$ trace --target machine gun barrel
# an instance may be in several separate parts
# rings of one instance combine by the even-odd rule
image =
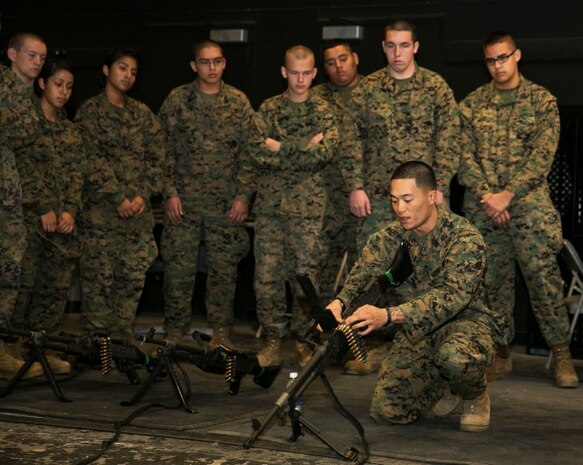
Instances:
[[[8,338],[16,336],[24,338],[26,343],[31,349],[50,350],[56,352],[82,357],[94,362],[100,362],[103,375],[109,373],[112,368],[111,363],[115,361],[120,371],[127,374],[132,384],[140,384],[135,371],[135,365],[149,365],[150,357],[125,340],[112,338],[105,335],[50,335],[43,331],[36,331],[13,328],[5,328],[0,330],[0,338]]]
[[[296,277],[310,305],[315,322],[319,325],[322,331],[321,337],[309,362],[299,373],[297,378],[287,387],[261,422],[257,418],[252,419],[253,432],[244,444],[244,448],[250,448],[253,444],[265,431],[275,417],[283,413],[287,404],[288,414],[292,420],[293,440],[297,439],[301,431],[300,424],[307,428],[327,445],[344,458],[354,459],[355,448],[348,454],[343,454],[306,422],[302,420],[300,412],[293,412],[293,403],[307,388],[316,377],[320,377],[331,395],[335,399],[332,389],[323,372],[329,361],[340,361],[350,347],[358,360],[366,360],[366,349],[358,331],[345,324],[338,325],[332,313],[324,308],[308,275],[298,275]],[[342,316],[347,317],[364,304],[376,305],[387,289],[392,286],[396,287],[409,277],[413,270],[406,244],[402,241],[389,269],[384,275],[369,277],[358,290],[356,295],[348,304]],[[360,434],[367,460],[368,455],[368,447],[362,426],[337,400],[337,408],[344,416],[350,420]]]
[[[235,349],[221,345],[210,345],[210,337],[195,331],[192,336],[197,344],[181,344],[161,338],[155,336],[155,332],[152,328],[146,336],[135,335],[137,340],[161,346],[159,352],[171,352],[171,358],[178,360],[183,360],[193,364],[204,371],[215,374],[225,375],[225,380],[228,384],[228,393],[234,395],[239,392],[241,380],[247,374],[252,375],[255,383],[264,388],[270,387],[281,368],[280,366],[266,367],[261,367],[254,352]]]

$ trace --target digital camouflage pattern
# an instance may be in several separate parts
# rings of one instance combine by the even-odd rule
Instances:
[[[401,310],[405,317],[405,324],[397,325],[393,345],[382,363],[371,406],[371,416],[378,422],[407,423],[415,420],[441,396],[447,382],[453,391],[465,399],[476,398],[486,387],[485,371],[493,354],[493,335],[498,332],[494,313],[486,306],[482,279],[486,263],[486,249],[481,235],[468,221],[441,208],[436,226],[427,236],[417,238],[413,231],[405,231],[399,223],[395,222],[371,236],[367,244],[338,297],[348,303],[356,294],[359,286],[370,276],[380,276],[388,270],[402,241],[407,245],[413,266],[413,273],[400,287],[389,290],[386,303]]]
[[[131,327],[143,287],[146,272],[157,253],[152,230],[154,223],[149,197],[161,192],[164,145],[162,131],[158,120],[146,105],[126,96],[124,108],[117,108],[109,102],[104,92],[85,101],[78,110],[75,120],[81,129],[87,157],[87,172],[83,195],[83,209],[78,226],[83,242],[83,253],[80,264],[83,297],[82,310],[82,324],[88,331],[102,331],[131,332]],[[141,216],[122,219],[116,209],[126,198],[132,200],[139,195],[146,201],[146,209]]]
[[[337,153],[339,135],[333,110],[326,101],[310,94],[304,103],[293,103],[282,94],[264,101],[255,115],[249,141],[250,162],[256,172],[257,184],[255,235],[255,289],[259,322],[271,334],[281,339],[286,333],[285,322],[286,301],[284,289],[286,279],[295,290],[295,273],[308,273],[318,291],[320,284],[319,276],[327,240],[324,228],[324,219],[328,209],[329,198],[325,180],[326,168]],[[300,322],[308,312],[302,293],[296,291],[294,312]],[[265,141],[268,136],[282,143],[280,152],[274,153],[267,149]],[[312,137],[321,132],[325,135],[319,144],[308,144]]]
[[[470,94],[460,103],[463,125],[462,143],[463,149],[458,179],[465,187],[464,212],[484,236],[488,250],[488,266],[484,277],[490,306],[503,320],[503,334],[499,344],[509,344],[514,338],[514,291],[515,259],[519,264],[525,279],[533,311],[547,343],[551,346],[567,342],[569,325],[567,311],[563,303],[562,281],[556,258],[562,246],[562,234],[560,217],[551,200],[547,180],[558,144],[560,128],[559,115],[555,97],[542,87],[522,78],[515,92],[498,93],[493,83],[485,84]],[[488,192],[496,193],[504,190],[516,194],[508,209],[511,218],[509,228],[497,229],[480,207],[480,198]]]
[[[82,248],[78,234],[44,233],[41,226],[39,217],[53,210],[59,219],[62,212],[67,212],[76,218],[82,207],[81,200],[86,161],[83,143],[77,127],[66,118],[66,112],[61,110],[58,121],[51,122],[44,116],[39,100],[35,99],[36,109],[40,123],[40,132],[34,144],[21,151],[17,161],[22,184],[24,216],[28,246],[23,260],[19,292],[13,321],[34,330],[55,330],[65,309],[71,285],[71,278]]]
[[[353,95],[358,133],[363,145],[363,177],[364,189],[371,203],[372,213],[364,220],[359,233],[359,249],[364,246],[369,235],[385,226],[395,219],[389,199],[389,181],[394,170],[405,161],[420,160],[431,166],[435,172],[439,190],[448,198],[450,182],[458,167],[460,152],[460,125],[459,110],[452,91],[440,75],[417,65],[414,75],[408,80],[396,80],[390,76],[387,67],[368,75]]]
[[[179,196],[184,212],[183,223],[174,225],[166,218],[162,239],[162,253],[165,263],[164,291],[166,324],[171,327],[189,327],[191,319],[191,302],[197,268],[199,245],[204,238],[206,252],[207,288],[205,295],[208,322],[224,325],[232,324],[234,299],[237,277],[237,264],[249,251],[249,238],[243,226],[232,224],[227,217],[234,199],[249,203],[254,190],[252,175],[244,161],[247,157],[247,143],[253,110],[246,96],[235,88],[223,83],[217,95],[206,95],[200,92],[195,82],[173,89],[162,105],[159,116],[165,134],[167,150],[164,179],[164,199]]]
[[[348,198],[351,191],[363,188],[362,179],[362,147],[356,135],[356,128],[350,103],[354,89],[362,82],[363,76],[359,76],[356,84],[350,87],[338,87],[330,82],[320,84],[309,90],[312,94],[320,97],[327,101],[335,112],[339,128],[340,139],[338,153],[330,162],[325,177],[330,198],[325,223],[325,229],[329,238],[329,248],[326,261],[321,272],[321,277],[323,294],[322,299],[332,297],[337,291],[334,286],[345,252],[347,253],[346,270],[350,270],[357,258],[358,254],[356,243],[358,220],[349,210]]]
[[[18,291],[22,260],[26,246],[26,236],[23,221],[21,184],[15,161],[15,154],[35,141],[38,130],[38,119],[30,98],[31,93],[11,70],[0,65],[0,255],[0,327],[8,323],[13,313]]]

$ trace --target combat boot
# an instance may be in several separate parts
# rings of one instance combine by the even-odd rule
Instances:
[[[29,351],[27,347],[25,347],[24,339],[20,338],[14,342],[10,343],[5,343],[5,349],[7,353],[18,360],[24,360],[24,357],[26,357]]]
[[[72,370],[70,363],[58,357],[55,353],[46,350],[45,355],[47,360],[54,374],[70,374]]]
[[[296,350],[298,358],[298,363],[301,368],[304,368],[309,362],[312,357],[313,353],[311,346],[305,343],[296,340]]]
[[[562,388],[573,388],[577,387],[579,381],[572,362],[569,347],[566,343],[559,345],[552,346],[553,358],[553,364],[556,386]]]
[[[454,412],[461,402],[461,398],[457,395],[450,392],[449,384],[445,390],[443,395],[432,407],[432,411],[436,417],[445,417]]]
[[[233,349],[236,349],[235,345],[230,338],[231,327],[223,325],[217,324],[212,324],[212,337],[209,343],[212,347],[222,346]]]
[[[5,379],[9,379],[16,375],[25,362],[10,355],[6,350],[4,343],[4,341],[0,340],[0,378]],[[44,373],[42,367],[38,362],[34,362],[24,375],[22,379],[28,379],[40,376]]]
[[[351,375],[366,375],[378,371],[382,362],[390,348],[390,344],[384,344],[367,352],[367,362],[365,363],[355,360],[350,360],[345,363],[344,368],[344,373]]]
[[[512,374],[513,364],[509,345],[498,346],[495,357],[491,365],[486,370],[487,381],[492,382],[496,380],[503,379]]]
[[[474,399],[468,400],[463,400],[463,412],[460,421],[460,427],[461,431],[472,432],[480,432],[488,430],[490,421],[490,399],[486,389],[484,392]]]
[[[272,335],[268,335],[266,345],[256,354],[258,362],[261,367],[266,367],[280,365],[283,363],[281,352],[282,344],[283,340]]]

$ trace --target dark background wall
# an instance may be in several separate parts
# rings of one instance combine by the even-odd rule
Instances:
[[[321,31],[323,26],[357,24],[364,27],[364,39],[353,44],[361,57],[361,71],[366,74],[385,65],[380,45],[383,28],[389,18],[404,16],[417,24],[421,45],[418,57],[419,63],[444,75],[459,99],[487,79],[481,61],[481,39],[492,30],[507,29],[514,34],[523,52],[522,71],[530,78],[549,88],[558,98],[561,105],[583,105],[583,87],[580,82],[583,71],[583,1],[504,1],[470,0],[444,1],[297,0],[292,3],[280,1],[239,1],[223,0],[219,2],[186,0],[146,1],[110,1],[91,2],[62,0],[57,2],[12,2],[0,8],[2,15],[0,49],[4,49],[10,35],[21,30],[31,30],[45,37],[51,51],[63,53],[78,68],[76,90],[72,105],[73,109],[84,99],[98,91],[97,78],[100,62],[110,48],[117,46],[133,46],[143,53],[145,63],[141,80],[133,95],[149,104],[155,112],[170,89],[192,79],[189,64],[191,43],[208,37],[211,28],[246,28],[249,32],[249,41],[244,44],[229,44],[224,47],[228,62],[225,79],[246,92],[256,108],[263,99],[280,91],[282,84],[279,71],[283,51],[295,43],[307,44],[319,53],[322,44]]]
[[[283,87],[279,69],[284,51],[293,44],[302,43],[314,49],[319,58],[322,44],[322,27],[329,25],[359,25],[364,27],[364,38],[352,44],[361,57],[360,71],[365,75],[386,65],[380,46],[384,27],[390,18],[405,17],[416,23],[421,44],[417,59],[421,65],[441,73],[450,84],[458,100],[489,78],[481,62],[481,39],[491,31],[503,29],[512,32],[523,52],[521,71],[530,79],[545,86],[558,97],[562,118],[562,139],[551,180],[554,201],[561,212],[565,234],[583,251],[583,157],[582,151],[583,121],[583,1],[471,0],[378,1],[364,0],[296,0],[290,3],[275,0],[219,1],[197,0],[142,0],[93,2],[62,0],[58,2],[13,2],[0,6],[2,25],[0,36],[0,52],[4,52],[9,37],[15,32],[29,30],[42,35],[49,45],[49,52],[62,54],[77,68],[75,90],[69,109],[72,114],[81,102],[99,91],[97,83],[103,57],[115,46],[132,46],[143,54],[144,65],[133,96],[147,103],[156,112],[171,88],[187,82],[193,78],[189,65],[192,43],[209,37],[210,29],[243,28],[248,30],[249,40],[242,44],[224,44],[227,60],[226,81],[245,91],[256,109],[262,100],[282,91]],[[523,342],[533,336],[527,298],[517,300],[517,338]],[[519,288],[519,295],[524,296],[524,288]],[[324,79],[322,70],[317,80]]]

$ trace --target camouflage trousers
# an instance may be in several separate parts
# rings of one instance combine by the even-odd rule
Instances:
[[[62,316],[65,310],[70,291],[72,275],[81,252],[80,239],[75,235],[64,235],[57,233],[43,233],[39,226],[38,217],[26,219],[27,239],[28,245],[23,259],[19,293],[13,319],[15,324],[34,330],[44,330],[49,332],[58,328]]]
[[[207,310],[207,320],[211,323],[229,326],[233,321],[233,308],[237,279],[237,264],[249,253],[250,247],[248,235],[244,227],[230,223],[227,218],[200,217],[175,225],[166,222],[163,231],[161,248],[165,266],[164,278],[165,320],[169,327],[182,327],[189,326],[191,321],[191,304],[197,270],[199,245],[204,240],[206,253],[207,287],[205,294],[205,302]]]
[[[83,229],[83,253],[80,260],[80,271],[82,294],[81,324],[83,328],[91,332],[110,332],[130,333],[144,285],[146,272],[157,255],[157,249],[151,229],[131,227],[132,219],[126,221],[127,227],[110,228],[86,225]]]
[[[534,315],[546,341],[550,346],[567,343],[569,324],[567,309],[564,304],[562,279],[556,258],[562,247],[562,233],[560,216],[549,200],[545,201],[544,196],[537,196],[536,201],[513,204],[509,211],[511,218],[509,227],[505,229],[496,229],[492,222],[482,211],[477,200],[473,199],[466,194],[464,209],[467,217],[479,230],[483,236],[487,247],[487,266],[485,274],[485,284],[489,307],[499,315],[499,324],[503,337],[499,344],[510,344],[514,337],[514,316],[516,263],[518,263],[524,277]]]
[[[26,233],[23,221],[22,198],[21,186],[13,152],[0,143],[0,326],[4,326],[10,322],[15,306],[18,292],[21,269],[21,264],[26,247]]]
[[[14,215],[0,204],[0,326],[3,326],[10,322],[14,310],[18,293],[21,269],[21,265],[26,246],[26,237],[21,215]]]
[[[302,332],[311,319],[308,304],[295,278],[295,274],[308,274],[316,290],[320,293],[320,273],[323,259],[326,255],[327,240],[323,230],[323,221],[319,219],[273,215],[257,215],[255,223],[255,239],[254,243],[255,263],[255,291],[257,303],[257,316],[260,324],[270,334],[281,339],[287,334],[289,320],[286,316],[287,307],[286,294],[286,281],[289,284],[293,299],[293,307],[291,323],[291,332]]]
[[[401,331],[396,336],[392,346],[381,365],[371,404],[370,415],[375,422],[391,424],[406,424],[414,421],[424,414],[443,394],[445,388],[448,382],[452,393],[460,395],[464,399],[473,399],[485,390],[487,384],[485,371],[493,356],[494,346],[490,328],[485,324],[473,321],[451,321],[413,345]]]
[[[337,293],[340,289],[334,289],[334,285],[345,253],[347,254],[346,271],[348,274],[358,257],[358,253],[356,243],[358,219],[348,212],[339,230],[335,231],[335,235],[328,235],[328,244],[327,255],[322,268],[320,276],[322,293],[321,297],[325,300],[331,300]],[[344,281],[340,279],[339,286],[342,287]]]
[[[358,220],[357,235],[356,243],[358,254],[358,256],[365,246],[370,236],[385,227],[396,219],[394,212],[389,202],[381,202],[373,206],[371,214],[365,218]]]

